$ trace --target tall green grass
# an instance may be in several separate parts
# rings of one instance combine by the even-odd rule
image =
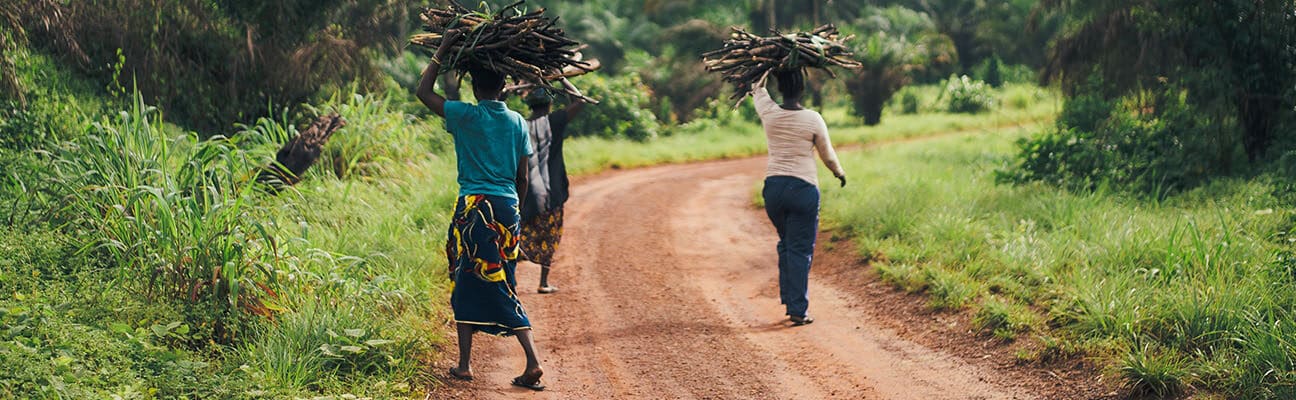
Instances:
[[[30,168],[38,177],[13,176],[5,182],[12,187],[50,181],[49,194],[30,204],[53,209],[34,218],[73,252],[16,259],[18,263],[0,262],[0,290],[16,294],[19,306],[0,295],[0,361],[26,368],[18,373],[0,373],[0,397],[39,398],[92,397],[288,398],[346,394],[384,398],[409,396],[429,379],[423,372],[441,338],[446,284],[442,234],[454,193],[454,162],[440,155],[449,139],[439,126],[399,111],[403,98],[346,95],[325,100],[315,111],[341,113],[351,124],[334,135],[321,162],[298,188],[275,195],[261,191],[253,182],[260,168],[272,161],[275,148],[297,132],[291,122],[304,118],[285,115],[243,126],[230,135],[203,140],[163,122],[160,112],[136,98],[126,110],[109,116],[83,119],[88,134],[57,147],[46,155],[48,168]],[[13,250],[38,246],[39,234],[0,243],[0,253],[9,260]],[[63,263],[88,264],[85,268],[40,268]],[[119,365],[120,373],[104,374],[105,365]]]
[[[264,222],[265,211],[255,204],[256,186],[246,183],[261,158],[239,149],[239,140],[276,141],[272,138],[213,139],[200,142],[194,134],[170,129],[159,120],[157,110],[144,104],[137,96],[129,110],[95,123],[90,134],[57,150],[51,174],[66,195],[59,209],[72,225],[86,229],[92,237],[84,251],[99,251],[107,257],[120,282],[146,282],[138,288],[148,297],[204,304],[210,321],[201,321],[217,340],[228,341],[238,335],[238,316],[243,311],[268,315],[260,299],[276,295],[273,286],[278,259],[277,242]]]
[[[1026,359],[1048,359],[1063,348],[1080,349],[1112,366],[1134,391],[1160,396],[1189,391],[1219,392],[1231,398],[1291,398],[1296,395],[1296,339],[1296,290],[1289,237],[1296,214],[1273,196],[1275,186],[1264,179],[1228,179],[1157,202],[1104,192],[1076,194],[1044,185],[1002,186],[994,184],[992,171],[1005,163],[1022,131],[1000,131],[888,146],[842,157],[853,184],[845,189],[825,188],[827,225],[853,236],[861,254],[873,260],[883,278],[909,290],[925,292],[934,308],[971,308],[977,325],[1007,341],[1026,336],[1042,344],[1040,354],[1023,354]]]

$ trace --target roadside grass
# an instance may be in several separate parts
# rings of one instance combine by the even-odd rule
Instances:
[[[287,398],[345,394],[382,398],[413,396],[429,379],[425,369],[443,335],[445,280],[442,232],[453,196],[454,162],[432,154],[446,142],[439,127],[410,118],[382,96],[335,96],[320,108],[338,111],[351,122],[325,150],[325,160],[299,188],[272,196],[250,183],[259,168],[270,162],[277,145],[294,132],[288,118],[262,120],[229,136],[203,140],[165,123],[158,111],[137,100],[120,113],[81,119],[86,134],[57,146],[41,158],[21,159],[23,170],[4,182],[7,208],[25,210],[18,235],[4,227],[0,250],[0,326],[0,397],[33,398]],[[44,194],[27,195],[34,186]]]
[[[1296,278],[1290,236],[1296,214],[1273,195],[1276,187],[1265,178],[1224,180],[1158,202],[1109,192],[1071,193],[1044,185],[1005,186],[995,184],[992,171],[1004,165],[1013,150],[1012,142],[1027,132],[1012,129],[982,134],[970,134],[849,153],[842,157],[853,184],[844,189],[825,187],[825,225],[853,237],[859,254],[872,260],[881,278],[907,291],[924,293],[933,309],[971,310],[977,328],[1007,341],[1027,337],[1037,342],[1038,354],[1019,354],[1020,359],[1046,361],[1078,352],[1109,366],[1136,393],[1163,396],[1190,391],[1248,399],[1293,398],[1296,394],[1296,310]]]

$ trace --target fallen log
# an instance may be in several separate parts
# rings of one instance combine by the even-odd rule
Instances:
[[[318,160],[325,145],[333,133],[346,125],[346,121],[338,114],[330,114],[319,118],[304,131],[284,145],[277,153],[275,162],[264,167],[257,177],[256,181],[269,187],[274,193],[300,182],[303,175]]]

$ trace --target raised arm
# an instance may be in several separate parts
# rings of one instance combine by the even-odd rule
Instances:
[[[445,108],[446,98],[435,92],[435,83],[439,75],[443,58],[447,56],[450,49],[454,42],[458,40],[459,33],[452,31],[443,38],[441,43],[431,61],[424,71],[418,88],[416,94],[420,101],[426,106],[435,114],[441,117],[445,118]]]
[[[587,105],[584,101],[576,97],[572,97],[572,101],[570,101],[568,106],[565,109],[569,118],[573,117],[581,112]],[[579,89],[574,86],[567,78],[563,78],[561,82],[566,89],[572,93],[580,94]]]
[[[758,115],[762,115],[778,107],[778,104],[772,99],[765,86],[768,79],[762,79],[754,85],[751,93],[755,110],[757,111]]]
[[[820,117],[818,125],[814,137],[814,144],[821,160],[840,182],[843,188],[846,184],[846,179],[844,170],[841,166],[830,139],[826,125]]]

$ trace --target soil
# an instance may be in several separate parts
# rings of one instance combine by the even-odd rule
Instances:
[[[880,281],[871,267],[860,262],[849,243],[821,233],[810,285],[812,325],[792,327],[778,298],[775,232],[762,211],[752,205],[763,176],[763,157],[609,172],[577,181],[566,209],[566,230],[550,279],[561,290],[554,294],[537,294],[539,267],[525,262],[519,266],[519,294],[531,319],[545,372],[543,393],[508,385],[522,370],[525,360],[515,339],[476,335],[472,382],[448,379],[446,372],[457,352],[451,347],[431,372],[442,381],[427,397],[434,399],[605,399],[618,398],[689,399],[1076,399],[1115,398],[1124,395],[1083,360],[1065,360],[1046,365],[1020,364],[1013,353],[1023,344],[1005,343],[972,330],[967,314],[931,312],[922,297],[898,291]]]

